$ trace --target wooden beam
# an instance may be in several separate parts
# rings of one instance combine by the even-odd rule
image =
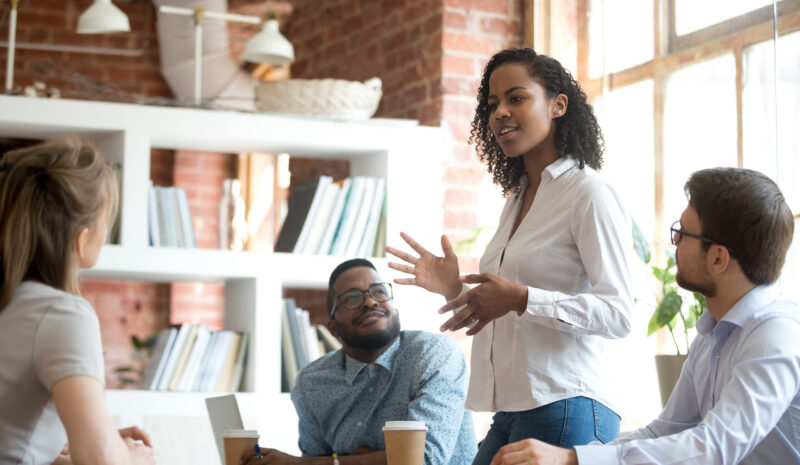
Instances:
[[[675,52],[686,49],[695,48],[704,44],[715,41],[719,38],[727,37],[732,35],[741,36],[743,31],[747,31],[755,27],[768,24],[771,31],[773,20],[773,5],[768,5],[722,22],[688,34],[674,37],[674,42],[670,43],[670,51]],[[785,17],[800,12],[800,0],[786,0],[778,3],[778,18]]]
[[[773,36],[772,20],[753,26],[736,35],[724,37],[705,44],[661,57],[657,55],[654,60],[617,72],[613,74],[610,90],[618,89],[651,78],[657,73],[668,74],[684,66],[738,50],[757,43],[771,40]],[[785,35],[792,32],[800,31],[800,11],[779,18],[778,25],[778,32],[779,36]],[[600,78],[583,80],[580,85],[589,93],[601,88]]]
[[[535,20],[536,16],[535,5],[535,0],[523,0],[523,6],[522,10],[523,16],[523,46],[531,48],[535,48]]]
[[[577,0],[576,8],[577,26],[577,76],[577,80],[582,83],[589,80],[589,60],[591,43],[589,39],[589,0]]]
[[[743,50],[741,47],[737,47],[734,51],[736,70],[736,100],[737,122],[737,166],[742,169],[744,160],[743,147],[743,99],[744,85]]]

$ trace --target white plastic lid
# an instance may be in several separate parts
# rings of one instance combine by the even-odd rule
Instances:
[[[258,439],[260,434],[255,430],[233,429],[225,429],[223,433],[222,437],[229,437],[250,438],[254,438]]]
[[[427,431],[428,429],[424,421],[387,421],[382,429],[385,431],[388,430],[420,430]]]

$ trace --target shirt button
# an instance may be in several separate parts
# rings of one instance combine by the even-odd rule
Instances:
[[[367,391],[372,392],[375,390],[373,388],[368,388],[370,389]]]
[[[357,427],[358,425],[359,427],[363,425],[363,422],[362,421],[358,421],[357,423]]]

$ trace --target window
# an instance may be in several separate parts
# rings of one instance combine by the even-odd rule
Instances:
[[[632,215],[652,243],[669,243],[667,229],[687,204],[682,188],[689,174],[698,169],[719,166],[747,167],[764,172],[780,185],[794,213],[800,213],[800,133],[800,108],[795,104],[800,98],[800,0],[729,0],[722,2],[706,0],[661,0],[638,2],[614,0],[569,1],[569,15],[560,7],[554,19],[556,0],[529,0],[527,5],[534,14],[534,28],[528,36],[537,51],[548,54],[569,65],[594,105],[606,139],[605,174],[619,191]],[[640,427],[660,411],[652,357],[657,348],[662,353],[672,348],[669,337],[645,338],[650,309],[638,303],[631,335],[621,342],[613,341],[608,356],[613,377],[625,381],[615,385],[624,431]],[[783,271],[782,282],[800,282],[800,231],[796,231],[795,241]],[[633,276],[639,298],[651,293],[646,276]],[[800,297],[798,285],[784,286],[784,290]],[[646,275],[648,269],[640,266],[635,273]],[[655,261],[666,259],[656,250]],[[643,357],[643,346],[652,352]],[[631,378],[631,370],[641,375]]]
[[[674,30],[677,35],[685,35],[748,13],[763,7],[772,5],[772,0],[728,0],[720,2],[716,1],[674,0]]]

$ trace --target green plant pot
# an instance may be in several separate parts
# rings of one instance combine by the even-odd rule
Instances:
[[[660,394],[663,408],[665,406],[680,375],[682,367],[688,355],[656,355],[655,358]]]

